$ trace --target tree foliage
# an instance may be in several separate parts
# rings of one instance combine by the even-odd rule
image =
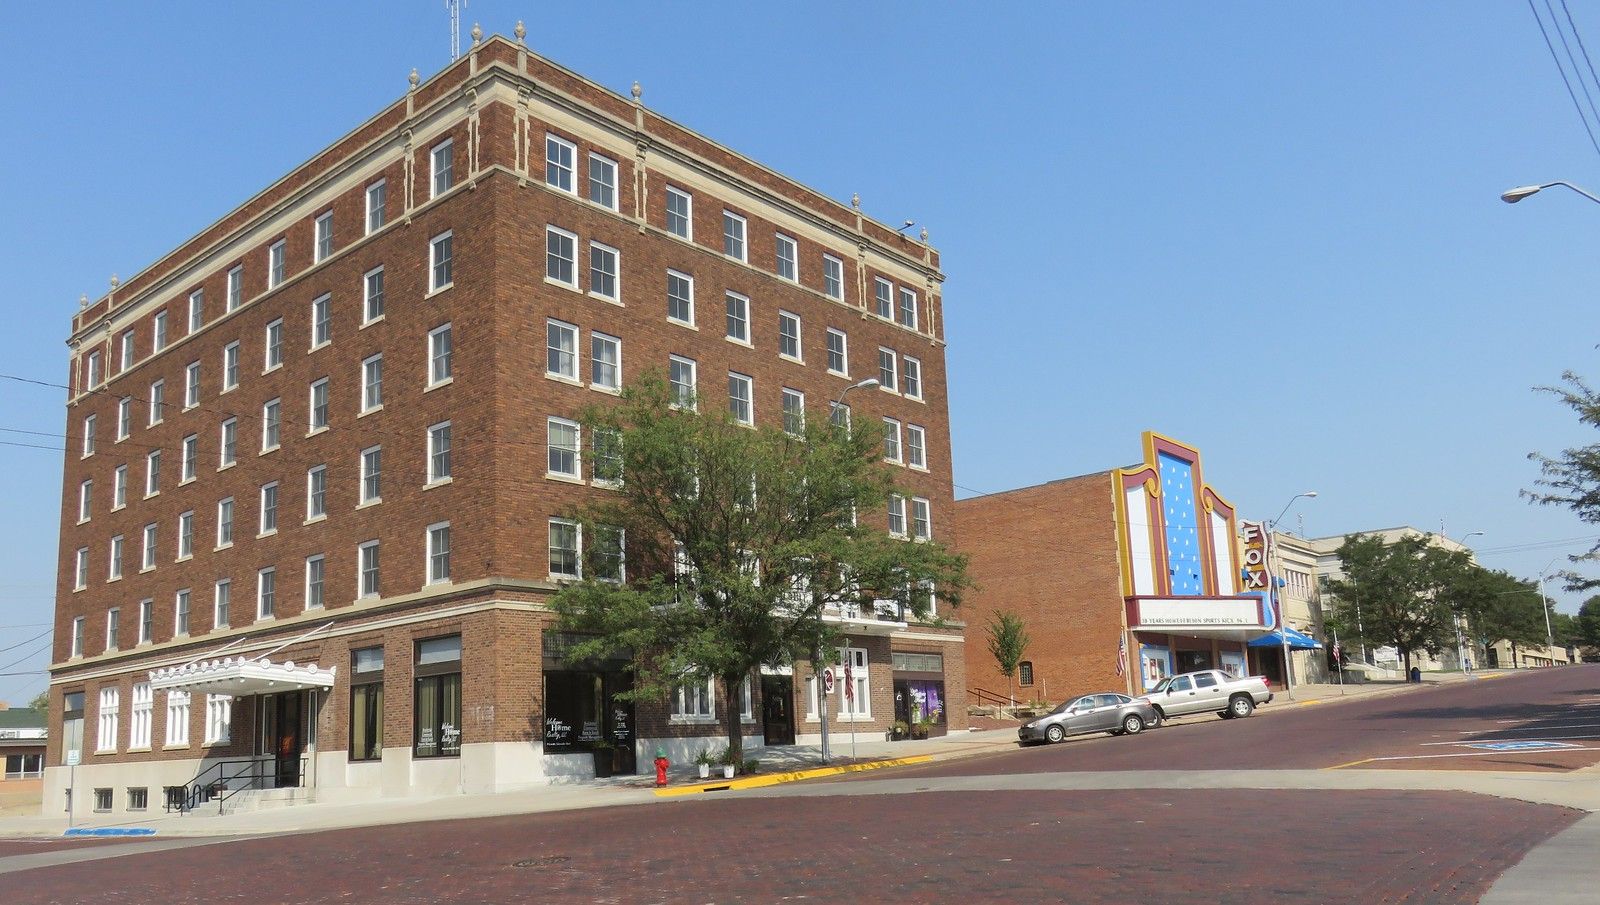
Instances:
[[[1008,679],[1008,697],[1011,697],[1011,683],[1031,640],[1021,617],[1010,611],[1000,611],[993,614],[986,628],[988,649],[994,657],[1001,672]]]
[[[1600,594],[1589,598],[1583,602],[1575,620],[1574,643],[1587,647],[1600,648]]]
[[[1540,465],[1541,476],[1536,482],[1536,489],[1522,494],[1537,504],[1560,506],[1571,509],[1581,521],[1600,525],[1600,442],[1565,449],[1556,457],[1532,452],[1529,457]],[[1576,413],[1580,423],[1591,428],[1600,428],[1600,396],[1582,377],[1571,371],[1563,373],[1562,385],[1539,388],[1553,395]],[[1570,571],[1563,574],[1569,590],[1584,591],[1600,588],[1600,577],[1586,576]],[[1575,564],[1593,564],[1600,561],[1600,542],[1586,552],[1568,559]]]
[[[1324,582],[1325,591],[1334,599],[1335,620],[1342,626],[1360,626],[1365,638],[1400,649],[1409,672],[1412,651],[1423,650],[1435,655],[1456,641],[1454,615],[1472,605],[1465,579],[1471,567],[1469,556],[1432,545],[1428,536],[1408,536],[1387,544],[1377,535],[1350,535],[1338,551],[1344,577]]]
[[[821,617],[852,611],[869,620],[882,608],[917,621],[936,621],[930,589],[936,589],[940,605],[957,605],[966,584],[965,559],[934,541],[914,542],[891,536],[886,529],[887,500],[896,492],[877,431],[850,431],[825,419],[812,419],[796,434],[773,427],[747,428],[720,411],[698,412],[654,375],[629,387],[617,404],[584,413],[585,430],[621,463],[619,488],[574,513],[587,540],[583,578],[564,587],[552,600],[562,628],[582,635],[568,653],[574,660],[631,656],[635,672],[634,699],[659,699],[681,681],[717,679],[732,702],[743,680],[762,666],[832,656],[842,636],[839,620]],[[742,761],[739,707],[725,707],[730,762]],[[605,553],[626,539],[625,581]]]

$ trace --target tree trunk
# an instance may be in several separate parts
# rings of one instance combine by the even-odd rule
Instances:
[[[1015,709],[1015,700],[1012,675],[1008,674],[1007,676],[1008,682],[1008,700],[1012,708]]]
[[[1511,668],[1517,668],[1517,643],[1513,640],[1511,643]]]
[[[1412,657],[1412,652],[1408,647],[1403,650],[1403,658],[1404,678],[1406,682],[1410,682]]]
[[[728,761],[735,765],[735,772],[741,772],[743,762],[741,713],[739,690],[743,676],[723,676],[725,690],[728,745]]]

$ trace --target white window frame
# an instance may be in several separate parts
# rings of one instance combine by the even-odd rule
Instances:
[[[618,211],[620,195],[618,186],[620,170],[617,161],[591,151],[588,155],[587,196],[589,201],[609,210]],[[595,197],[596,184],[609,189],[611,197],[610,203]],[[610,181],[596,180],[596,163],[603,168],[609,168]]]
[[[154,426],[161,423],[164,419],[164,379],[157,379],[151,383],[149,390],[148,407],[148,419],[147,426]]]
[[[314,351],[331,343],[331,294],[326,293],[313,300],[311,304],[311,341],[310,350]]]
[[[218,745],[231,743],[231,714],[233,698],[227,695],[206,694],[206,726],[205,745]]]
[[[775,273],[781,279],[796,283],[800,282],[799,257],[798,241],[792,237],[778,232],[775,236]],[[786,265],[789,272],[785,273]],[[787,248],[788,255],[784,255]]]
[[[226,345],[223,351],[223,363],[222,388],[221,392],[226,393],[238,388],[240,376],[240,366],[241,345],[237,340]]]
[[[545,282],[576,291],[579,287],[577,255],[580,242],[578,236],[570,231],[547,223],[546,230],[546,267]],[[570,279],[562,279],[559,272],[563,269],[570,273]]]
[[[547,317],[546,344],[546,377],[569,383],[581,385],[581,379],[578,373],[578,348],[581,331],[577,325]],[[567,347],[551,345],[552,330],[557,332],[562,336],[571,340]],[[564,354],[567,364],[567,369],[552,368],[551,353],[556,353],[557,365]]]
[[[82,447],[81,458],[87,458],[95,455],[96,447],[97,414],[88,414],[82,420]]]
[[[281,285],[287,279],[286,245],[286,239],[280,239],[270,245],[268,250],[267,287],[269,291]]]
[[[191,335],[199,331],[203,326],[204,293],[203,289],[196,289],[188,294],[187,325],[187,334]]]
[[[153,642],[153,611],[154,603],[153,599],[147,598],[139,601],[137,613],[138,623],[136,630],[136,646],[141,646]]]
[[[381,550],[379,540],[374,539],[358,544],[357,571],[357,599],[371,599],[381,597]],[[368,559],[371,550],[372,562],[373,590],[367,591]]]
[[[905,286],[898,287],[897,304],[895,312],[896,322],[912,330],[918,330],[920,297],[916,290]],[[908,298],[910,302],[909,315],[909,321],[903,318],[907,311],[906,305]]]
[[[97,716],[97,736],[96,753],[115,753],[117,749],[117,739],[119,732],[120,690],[117,686],[107,686],[99,689]]]
[[[189,623],[192,615],[192,590],[187,588],[176,591],[174,597],[174,638],[188,637],[190,629]]]
[[[900,420],[885,416],[882,420],[884,428],[884,451],[883,460],[895,464],[903,464],[902,436],[902,424]]]
[[[86,359],[87,383],[89,389],[96,389],[104,383],[105,375],[100,352],[97,350],[89,352]]]
[[[189,734],[191,715],[190,703],[191,695],[188,691],[168,690],[167,694],[165,747],[187,747],[189,743]]]
[[[620,393],[623,379],[622,360],[622,340],[618,337],[596,331],[590,331],[590,388],[606,392]],[[597,353],[603,347],[609,348],[614,354],[614,362],[606,362]],[[608,381],[603,378],[603,367],[611,367],[613,379]]]
[[[887,392],[898,393],[898,378],[899,369],[898,360],[898,355],[895,350],[880,346],[878,367],[880,384],[880,389]],[[888,368],[884,368],[885,354],[887,354]]]
[[[227,311],[231,312],[239,309],[243,304],[242,265],[237,265],[228,271],[226,288],[227,296]]]
[[[333,255],[333,211],[329,209],[314,219],[314,263],[321,263]]]
[[[621,302],[620,282],[620,251],[612,246],[591,240],[589,244],[589,295],[611,302]],[[596,257],[597,253],[603,261],[609,257],[609,270],[596,266]],[[610,281],[612,291],[608,293],[595,288],[604,284],[605,280]]]
[[[905,453],[906,462],[909,467],[919,470],[927,470],[926,430],[923,426],[907,423]]]
[[[132,397],[122,397],[118,403],[118,410],[117,441],[121,442],[131,437],[131,427]]]
[[[427,427],[427,483],[430,485],[453,480],[453,447],[452,422],[445,421]],[[443,441],[441,450],[441,437]]]
[[[697,362],[693,359],[677,355],[669,355],[669,374],[670,404],[673,408],[686,408],[691,411],[698,411],[698,397]],[[672,363],[687,367],[689,376],[688,389],[690,401],[687,407],[678,400],[677,384],[671,380],[671,369]]]
[[[799,314],[780,309],[778,313],[779,329],[779,354],[781,358],[800,363],[804,363],[803,330],[803,322]],[[792,339],[794,346],[793,353],[784,350],[785,344]],[[793,332],[792,336],[784,329],[791,321],[793,325]]]
[[[382,457],[382,445],[376,445],[362,450],[359,457],[359,476],[360,482],[358,496],[359,504],[363,506],[381,503]],[[369,469],[369,462],[375,453],[377,469]],[[369,494],[369,484],[378,492]]]
[[[453,342],[452,323],[448,322],[428,332],[428,378],[427,387],[432,388],[453,382]],[[439,364],[443,360],[447,372],[441,376],[439,372]],[[440,355],[441,337],[445,346],[444,355]]]
[[[274,398],[264,403],[262,409],[262,443],[261,452],[266,453],[277,449],[281,446],[282,432],[282,403],[280,398]]]
[[[108,547],[108,583],[122,579],[122,558],[124,550],[124,536],[119,534],[112,537]]]
[[[824,294],[833,300],[844,301],[844,269],[842,259],[830,254],[823,254]]]
[[[70,656],[75,658],[83,656],[85,643],[86,621],[86,616],[78,616],[73,618],[73,632],[71,642],[71,651]]]
[[[783,387],[781,395],[780,412],[783,430],[795,436],[800,436],[804,433],[806,417],[805,395],[802,391],[788,387]],[[788,422],[790,413],[788,404],[792,399],[798,403],[795,409],[798,415],[799,423],[797,430],[792,430]]]
[[[727,257],[742,263],[748,263],[748,222],[745,217],[724,208],[723,213],[723,254]]]
[[[178,533],[177,556],[175,561],[182,562],[192,558],[194,550],[194,510],[187,510],[179,514],[178,521]]]
[[[143,527],[141,537],[141,572],[150,571],[156,568],[157,562],[157,523],[149,523]]]
[[[573,520],[561,518],[550,518],[548,524],[552,532],[556,526],[569,527],[573,530],[574,545],[573,549],[574,573],[557,573],[552,569],[549,573],[549,577],[554,580],[581,580],[583,571],[582,564],[582,523]],[[551,546],[554,538],[552,533],[547,533],[547,553],[557,549]]]
[[[105,651],[116,651],[120,649],[120,607],[112,607],[107,612],[105,647]]]
[[[728,375],[729,381],[729,412],[735,422],[753,428],[755,423],[754,410],[754,378],[748,375],[730,371]],[[735,385],[742,387],[743,396],[735,396]]]
[[[693,242],[693,194],[670,185],[666,185],[667,200],[664,207],[664,222],[668,234]],[[674,198],[682,200],[684,209],[682,214],[684,231],[680,233],[673,229],[673,215],[671,202]]]
[[[430,178],[429,176],[430,200],[439,197],[454,186],[453,139],[448,138],[430,147],[429,155]]]
[[[582,434],[581,426],[578,422],[558,417],[547,417],[547,469],[544,477],[561,480],[581,480],[583,475]],[[554,467],[557,451],[567,452],[571,454],[572,467],[570,471],[558,470]],[[557,429],[570,429],[573,442],[570,447],[558,446],[554,436]]]
[[[113,474],[113,490],[111,511],[117,511],[127,506],[128,467],[125,463],[115,467]]]
[[[167,323],[168,319],[167,311],[164,309],[155,313],[152,319],[152,352],[161,352],[166,348],[168,341]]]
[[[326,518],[327,512],[326,493],[327,489],[327,465],[317,465],[308,469],[306,475],[306,514],[305,521],[309,523]],[[317,488],[320,479],[320,493]]]
[[[911,521],[908,527],[913,540],[921,542],[931,540],[932,536],[931,513],[931,502],[926,498],[912,496],[910,513]]]
[[[384,265],[379,265],[363,273],[362,281],[362,328],[385,319],[386,283]],[[375,282],[377,290],[373,292]]]
[[[893,320],[895,299],[894,292],[894,284],[889,280],[878,275],[874,280],[874,304],[873,313],[880,318],[887,320]]]
[[[750,299],[742,294],[728,289],[725,293],[725,338],[730,341],[748,347],[752,346],[750,322]],[[733,333],[736,324],[741,335]]]
[[[900,373],[901,385],[904,396],[909,399],[918,400],[923,399],[921,361],[917,358],[907,355],[901,355]]]
[[[258,537],[277,533],[280,483],[275,480],[262,485],[259,489],[259,497]]]
[[[382,409],[382,353],[363,359],[362,366],[361,413],[365,414]]]
[[[150,682],[135,682],[131,687],[130,704],[129,750],[148,750],[151,746],[151,733],[153,710],[153,694]]]
[[[688,678],[674,684],[668,723],[709,725],[716,723],[715,689],[713,679],[709,676]]]
[[[888,500],[888,533],[893,537],[904,538],[908,536],[907,512],[906,498],[898,494],[890,494]],[[899,525],[898,531],[895,526],[897,521]]]
[[[312,382],[308,387],[308,424],[307,437],[328,429],[330,417],[331,397],[331,391],[328,377],[324,377]],[[321,405],[318,404],[319,389],[322,396]],[[318,423],[319,411],[322,421]]]
[[[371,235],[385,225],[387,191],[386,190],[386,179],[380,179],[366,187],[364,194],[365,201],[364,218],[365,235]]]
[[[325,609],[326,604],[327,579],[325,555],[321,554],[314,554],[306,557],[305,564],[303,597],[305,610]],[[312,579],[315,564],[318,580],[314,583]],[[313,594],[314,585],[317,593]]]
[[[827,345],[827,369],[829,373],[848,378],[849,370],[848,333],[830,327],[826,329]],[[833,367],[833,360],[835,352],[833,341],[836,337],[838,341],[838,355],[843,366],[840,370]]]
[[[214,584],[213,611],[213,627],[218,628],[226,628],[231,626],[231,579],[219,579]]]
[[[256,621],[272,620],[276,618],[276,567],[263,567],[258,570]]]
[[[677,270],[669,268],[667,272],[667,322],[690,327],[695,326],[695,281],[693,276]],[[673,299],[672,289],[674,278],[686,284],[688,290],[686,298],[688,310],[688,318],[684,319],[673,315]]]
[[[223,549],[233,546],[234,522],[236,513],[235,500],[231,496],[219,500],[217,506],[217,518],[216,549]]]
[[[124,372],[132,368],[136,362],[135,349],[136,331],[131,328],[126,330],[121,334],[120,343],[119,373]]]
[[[453,243],[453,229],[432,237],[429,242],[429,266],[428,275],[429,295],[441,292],[453,287],[454,266]],[[439,269],[441,265],[448,271],[448,278],[442,282],[439,279]],[[443,245],[449,245],[442,259],[440,252]]]
[[[546,132],[546,161],[545,184],[557,190],[570,195],[577,195],[577,166],[578,156],[576,144],[553,133]],[[565,152],[566,160],[564,164],[558,156],[561,151]],[[562,185],[561,174],[566,177]]]
[[[219,450],[219,471],[234,466],[237,461],[237,418],[229,418],[222,422],[220,427]]]
[[[198,406],[200,393],[201,361],[193,361],[186,366],[185,373],[185,394],[184,409],[188,410]]]
[[[80,483],[79,507],[78,524],[84,524],[92,519],[92,503],[93,479],[86,479]]]
[[[451,549],[450,522],[446,521],[428,525],[425,531],[425,585],[447,584],[451,582]],[[441,530],[443,534],[444,549],[442,554],[443,568],[442,575],[439,570],[440,552],[437,547]]]

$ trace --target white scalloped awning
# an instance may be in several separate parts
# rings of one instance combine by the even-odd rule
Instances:
[[[336,668],[323,668],[313,664],[275,663],[266,660],[238,657],[202,661],[150,671],[151,688],[157,690],[161,689],[232,695],[269,694],[279,692],[333,687]]]

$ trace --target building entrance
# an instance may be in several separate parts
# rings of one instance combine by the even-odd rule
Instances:
[[[261,727],[261,753],[272,758],[274,786],[280,788],[300,786],[301,781],[302,757],[305,747],[305,691],[293,691],[259,697],[262,716]]]
[[[761,684],[764,740],[766,745],[791,745],[795,743],[795,728],[793,716],[793,676],[762,675]]]

